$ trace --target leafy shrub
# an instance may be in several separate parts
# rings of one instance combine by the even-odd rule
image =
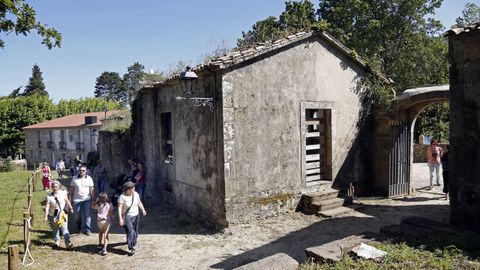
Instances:
[[[0,172],[9,172],[14,171],[15,167],[14,163],[12,161],[11,157],[6,158],[8,159],[0,160]]]

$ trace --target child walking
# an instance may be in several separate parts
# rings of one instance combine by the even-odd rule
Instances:
[[[107,193],[103,192],[99,194],[98,199],[94,202],[93,206],[97,211],[97,220],[99,231],[99,247],[101,255],[107,255],[108,234],[110,226],[112,222],[113,216],[113,206],[110,202]]]

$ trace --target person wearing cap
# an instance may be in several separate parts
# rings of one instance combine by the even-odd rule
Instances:
[[[79,233],[83,226],[83,233],[88,236],[92,235],[91,234],[91,210],[92,202],[95,198],[95,195],[93,179],[87,174],[87,168],[85,165],[81,165],[79,168],[78,174],[73,177],[70,183],[69,192],[69,196],[71,196],[75,213],[75,220]]]
[[[140,220],[139,210],[141,210],[143,215],[146,215],[146,211],[141,201],[140,196],[135,190],[135,185],[132,181],[128,181],[123,184],[123,192],[118,199],[118,207],[119,225],[123,227],[126,233],[127,243],[129,251],[130,256],[135,254],[138,235],[139,222]]]

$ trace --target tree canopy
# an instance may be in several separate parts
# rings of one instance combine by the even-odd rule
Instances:
[[[42,42],[48,49],[61,46],[62,37],[60,33],[54,28],[49,27],[45,24],[43,24],[36,19],[36,11],[28,4],[23,0],[0,0],[0,48],[5,48],[5,43],[1,36],[13,33],[17,35],[28,35],[31,31],[35,31],[43,38]]]
[[[117,96],[120,91],[122,91],[122,80],[117,72],[113,72],[105,71],[96,79],[95,89],[94,93],[95,97],[100,97],[104,98],[108,100],[118,100]]]
[[[237,40],[237,45],[240,47],[244,47],[267,41],[275,40],[292,33],[303,31],[307,31],[311,29],[317,21],[316,19],[314,6],[309,0],[305,0],[301,1],[289,1],[285,2],[285,11],[280,15],[278,19],[274,16],[271,16],[263,20],[256,22],[252,27],[252,29],[242,33],[242,38]]]
[[[452,28],[458,27],[462,27],[478,22],[480,22],[480,7],[473,3],[467,3],[464,8],[462,12],[462,16],[456,18],[455,25],[452,26]]]

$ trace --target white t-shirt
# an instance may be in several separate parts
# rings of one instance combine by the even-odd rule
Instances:
[[[90,187],[94,187],[93,181],[91,177],[87,175],[83,176],[85,177],[79,178],[78,176],[74,176],[69,186],[74,188],[73,197],[73,202],[75,203],[85,201],[91,199],[90,192]]]
[[[47,204],[51,205],[50,206],[49,211],[49,215],[52,216],[54,215],[55,208],[56,209],[63,210],[65,207],[65,203],[66,205],[65,199],[67,196],[67,192],[64,190],[58,190],[56,194],[55,195],[51,193],[47,195]],[[55,199],[55,196],[58,200],[60,205],[60,209]]]
[[[125,215],[130,217],[137,216],[139,213],[139,207],[138,207],[140,199],[139,195],[135,190],[132,195],[128,196],[123,193],[119,196],[117,203],[119,204],[123,203],[122,214],[125,214],[128,208],[131,206],[129,212]],[[132,197],[133,199],[133,205],[132,202]]]

